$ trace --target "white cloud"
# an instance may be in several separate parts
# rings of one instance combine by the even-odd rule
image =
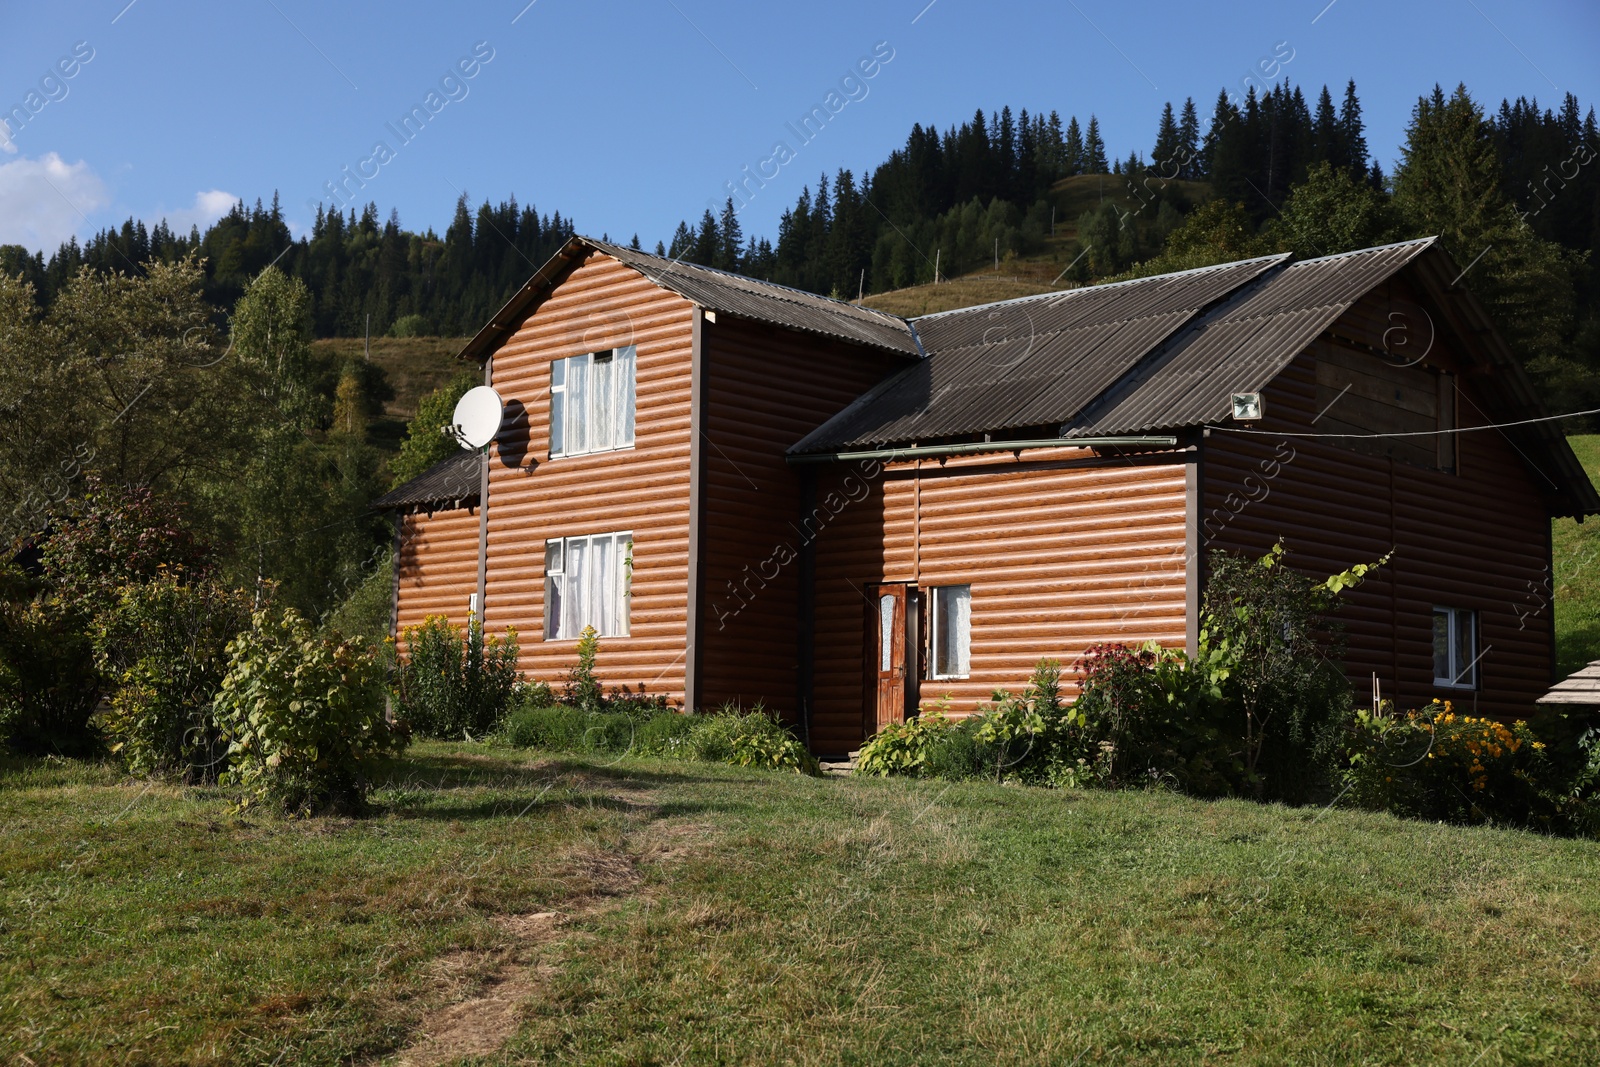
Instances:
[[[170,229],[179,235],[186,235],[192,226],[198,227],[202,233],[213,223],[226,214],[240,199],[235,195],[218,189],[196,192],[193,204],[189,207],[165,213],[165,218]]]
[[[37,159],[22,157],[0,165],[0,243],[18,244],[47,255],[76,233],[87,232],[93,228],[87,217],[109,204],[109,197],[104,183],[83,160],[68,165],[56,152],[50,152]]]

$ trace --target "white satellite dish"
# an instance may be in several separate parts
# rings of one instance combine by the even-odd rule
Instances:
[[[454,409],[453,420],[454,435],[463,448],[482,448],[495,438],[503,417],[503,403],[501,397],[492,387],[479,386],[471,389],[462,397]]]

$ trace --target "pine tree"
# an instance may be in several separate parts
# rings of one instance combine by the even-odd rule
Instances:
[[[1200,157],[1200,139],[1196,107],[1192,97],[1186,97],[1181,114],[1178,131],[1179,170],[1178,177],[1185,180],[1193,180],[1203,177],[1202,163]]]
[[[1065,177],[1085,173],[1085,148],[1082,133],[1076,116],[1071,116],[1063,144],[1063,156],[1061,164],[1061,172]]]
[[[1344,149],[1347,154],[1347,166],[1363,170],[1367,167],[1370,156],[1365,136],[1360,103],[1356,93],[1356,86],[1353,78],[1348,81],[1339,119],[1339,123]]]
[[[1151,158],[1153,167],[1161,174],[1171,173],[1180,163],[1180,137],[1171,102],[1167,102],[1163,108],[1159,123]]]
[[[1109,174],[1110,168],[1106,155],[1106,147],[1100,133],[1097,118],[1091,114],[1084,142],[1084,172],[1090,174]]]
[[[718,223],[716,218],[707,207],[704,211],[693,241],[693,252],[685,258],[694,263],[709,266],[714,263],[718,255],[719,237]]]
[[[1324,84],[1321,90],[1312,127],[1312,162],[1326,162],[1336,169],[1347,169],[1350,165],[1347,151],[1343,143],[1343,136],[1328,87]]]
[[[740,268],[741,251],[743,244],[743,232],[731,197],[726,200],[719,223],[717,237],[717,251],[712,265],[722,270],[737,272]]]

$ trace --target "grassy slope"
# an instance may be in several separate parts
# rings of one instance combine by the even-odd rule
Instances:
[[[374,1057],[401,1048],[431,1007],[482,992],[481,976],[511,960],[528,983],[507,1056],[541,1062],[619,1063],[1566,1062],[1600,1062],[1600,890],[1592,881],[1596,843],[1398,821],[1385,816],[1195,801],[1162,793],[1074,793],[905,781],[817,780],[700,764],[541,762],[530,754],[431,744],[417,749],[378,796],[383,809],[371,820],[289,823],[262,815],[233,819],[224,792],[123,783],[102,768],[29,764],[0,769],[0,1062],[305,1063]],[[557,911],[546,937],[506,915]]]
[[[1001,261],[998,272],[991,265],[936,284],[927,284],[868,296],[862,303],[895,314],[910,317],[1072,287],[1056,281],[1061,272],[1077,256],[1076,229],[1079,216],[1108,200],[1118,204],[1123,210],[1135,210],[1141,201],[1128,190],[1125,178],[1113,175],[1081,175],[1061,180],[1052,187],[1050,197],[1056,208],[1056,233],[1037,254]],[[1172,182],[1193,204],[1210,197],[1209,185],[1201,182]]]
[[[1552,582],[1557,640],[1558,674],[1564,677],[1600,656],[1600,519],[1591,518],[1581,525],[1572,519],[1558,519],[1553,522],[1553,565]],[[1577,435],[1567,438],[1591,478],[1600,487],[1600,435]]]
[[[368,432],[373,443],[388,451],[397,451],[407,422],[415,415],[421,399],[468,367],[454,358],[466,344],[465,338],[382,338],[371,340],[371,361],[383,369],[386,380],[395,395],[369,423]],[[335,358],[361,358],[365,341],[360,338],[335,338],[313,341],[313,349],[319,356]]]

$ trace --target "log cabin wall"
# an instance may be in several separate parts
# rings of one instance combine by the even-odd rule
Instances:
[[[842,753],[864,740],[864,679],[867,643],[865,585],[878,582],[906,582],[925,592],[936,586],[971,585],[970,673],[963,679],[926,679],[927,623],[919,625],[915,661],[907,666],[914,701],[928,707],[948,695],[953,714],[971,713],[999,687],[1020,693],[1039,659],[1049,657],[1062,662],[1068,696],[1077,693],[1071,668],[1089,646],[1107,641],[1137,644],[1151,639],[1181,650],[1189,639],[1189,471],[1194,452],[1096,458],[1087,448],[1024,451],[1019,459],[1004,453],[896,463],[881,469],[873,460],[838,465],[823,476],[818,491],[814,709],[810,743],[816,753]]]
[[[479,512],[476,506],[433,511],[415,510],[400,515],[394,614],[395,635],[405,653],[404,630],[422,624],[428,616],[442,615],[460,627],[468,622],[472,596],[477,592]]]
[[[700,545],[700,603],[697,702],[706,707],[732,701],[748,706],[756,702],[788,714],[796,710],[799,607],[799,535],[795,527],[802,475],[785,461],[785,450],[883,379],[912,361],[908,357],[723,315],[704,325],[705,416],[703,420]]]
[[[519,666],[530,677],[558,685],[576,661],[575,639],[545,639],[545,540],[584,534],[633,533],[629,635],[601,638],[596,674],[604,684],[684,701],[687,630],[685,591],[688,582],[691,410],[694,305],[606,255],[593,252],[561,281],[493,355],[492,383],[507,405],[507,417],[491,454],[488,502],[488,555],[485,625],[490,634],[516,628],[521,650]],[[629,345],[637,346],[635,443],[630,449],[552,458],[550,454],[551,365],[555,360]]]
[[[1460,709],[1507,717],[1526,716],[1552,679],[1553,621],[1548,599],[1549,506],[1538,487],[1551,485],[1499,431],[1367,440],[1312,439],[1216,431],[1204,443],[1202,537],[1206,547],[1259,555],[1281,537],[1295,567],[1318,578],[1395,550],[1390,564],[1345,597],[1337,618],[1346,629],[1346,668],[1359,703],[1366,705],[1375,673],[1385,696],[1408,708],[1448,698]],[[1390,433],[1489,424],[1487,394],[1496,387],[1483,365],[1462,359],[1459,339],[1445,332],[1442,316],[1425,311],[1426,300],[1402,274],[1364,298],[1288,366],[1266,391],[1263,430],[1305,433]],[[1477,613],[1480,686],[1475,692],[1433,686],[1432,612],[1435,606],[1471,609]],[[1411,353],[1406,359],[1385,358],[1378,350]]]

